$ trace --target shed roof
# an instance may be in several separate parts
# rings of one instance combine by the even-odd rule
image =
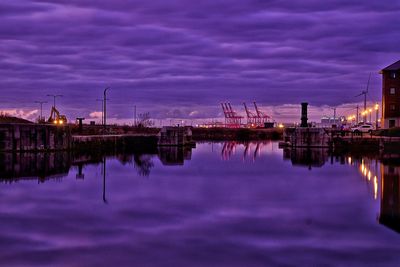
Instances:
[[[395,71],[400,70],[400,60],[398,60],[398,61],[388,66],[381,70],[384,71]]]

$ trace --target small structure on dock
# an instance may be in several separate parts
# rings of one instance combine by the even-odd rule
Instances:
[[[284,134],[284,138],[285,146],[296,147],[302,147],[300,148],[309,147],[309,148],[316,147],[329,147],[331,143],[331,139],[329,133],[325,129],[321,128],[313,128],[309,127],[303,128],[289,128],[285,129]]]
[[[301,123],[300,127],[304,127],[302,128],[308,127],[308,103],[304,102],[302,103],[301,104],[302,109],[301,112]]]
[[[311,148],[314,147],[329,147],[331,139],[329,135],[325,129],[321,128],[317,128],[309,127],[308,122],[308,103],[303,102],[305,103],[301,103],[301,123],[300,127],[292,128],[286,128],[284,132],[284,142],[280,145],[287,147]]]
[[[166,126],[161,129],[161,130],[159,134],[158,146],[189,146],[194,147],[195,143],[192,139],[192,132],[191,127],[180,127]]]

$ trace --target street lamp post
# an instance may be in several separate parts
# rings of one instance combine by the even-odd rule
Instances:
[[[102,99],[96,99],[96,101],[101,102],[101,108],[102,112],[101,117],[101,123],[103,126],[104,122],[104,100]]]
[[[59,95],[49,94],[46,96],[53,97],[53,108],[56,109],[56,98],[59,97],[63,97],[63,95]],[[52,116],[53,121],[54,120],[56,119],[56,115],[52,110],[50,116]],[[54,115],[54,119],[53,117]]]
[[[378,129],[378,122],[379,108],[379,104],[376,104],[375,107],[376,115],[376,119],[375,123],[376,125],[376,129]]]
[[[106,124],[107,126],[106,120],[107,116],[106,109],[106,99],[107,101],[106,96],[107,90],[111,89],[109,88],[111,87],[108,87],[104,89],[103,94],[103,103],[104,107],[103,112],[103,126],[105,131],[106,129]]]
[[[42,112],[43,108],[42,109],[43,105],[44,104],[48,102],[46,101],[36,101],[34,102],[40,104],[40,113],[39,122],[42,122],[43,120]]]
[[[50,94],[46,95],[49,97],[53,97],[53,107],[56,108],[56,98],[59,97],[63,97],[63,95],[59,95]]]
[[[137,112],[136,114],[137,110],[136,105],[134,105],[134,127],[138,126],[137,125]]]
[[[356,123],[358,126],[359,120],[359,107],[357,104],[356,111]]]

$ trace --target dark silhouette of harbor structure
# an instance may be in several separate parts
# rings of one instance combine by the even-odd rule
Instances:
[[[90,164],[104,164],[107,158],[113,157],[118,159],[122,163],[132,163],[140,176],[148,176],[154,165],[152,161],[152,157],[158,157],[163,165],[169,166],[176,165],[183,165],[184,162],[191,159],[191,147],[160,147],[160,149],[153,149],[147,150],[142,148],[117,152],[113,151],[94,153],[83,153],[67,151],[41,152],[11,153],[0,153],[0,182],[12,182],[20,180],[33,180],[37,179],[40,183],[50,179],[61,178],[67,176],[72,166],[76,167],[77,171],[76,175],[76,179],[84,179],[84,166]]]
[[[382,191],[380,209],[379,222],[384,225],[393,230],[400,233],[400,165],[387,165],[381,164],[381,185]]]
[[[71,148],[71,144],[72,138],[69,126],[66,126],[42,124],[6,123],[0,125],[0,151],[12,151],[16,152],[27,151],[38,151],[61,150],[66,150]]]

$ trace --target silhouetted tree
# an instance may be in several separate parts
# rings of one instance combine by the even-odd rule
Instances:
[[[150,113],[148,112],[144,113],[142,113],[138,115],[138,118],[137,127],[141,128],[145,128],[150,127],[154,125],[154,121],[152,119],[151,121]]]

